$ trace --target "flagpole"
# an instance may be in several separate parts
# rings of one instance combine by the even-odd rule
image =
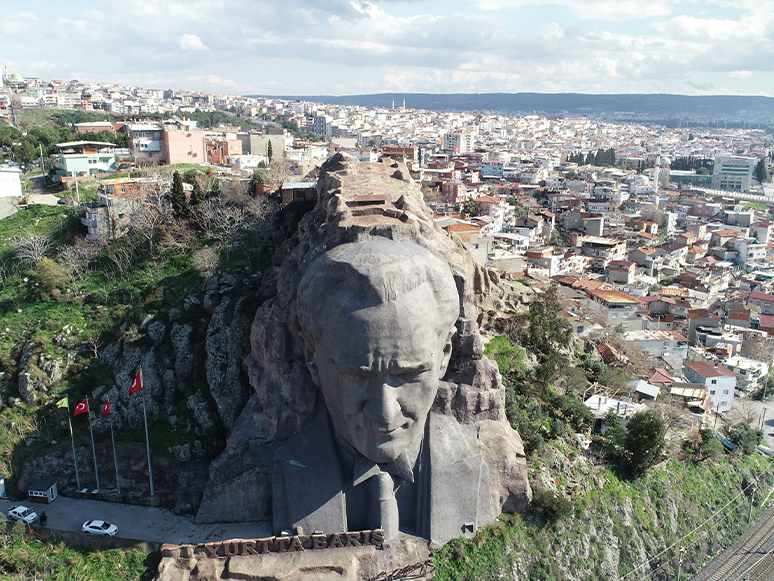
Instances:
[[[151,497],[155,496],[154,495],[154,489],[152,472],[150,452],[148,429],[145,396],[145,391],[143,383],[142,368],[140,366],[140,384],[142,388],[142,395],[144,418],[145,429],[146,435],[146,445],[148,461],[149,472],[150,490]]]
[[[93,449],[93,453],[95,466],[95,471],[96,487],[98,491],[100,489],[97,465],[96,449],[94,440],[93,429],[89,407],[88,398],[86,399],[87,405],[87,414],[90,430]]]
[[[69,399],[68,397],[67,406],[67,412],[69,428],[71,436],[72,449],[74,462],[75,472],[76,477],[77,489],[80,490],[80,483],[78,470],[77,465],[77,460],[74,442],[74,438],[72,426],[71,419],[69,411]]]
[[[117,491],[119,495],[121,492],[120,485],[120,481],[118,469],[117,458],[115,444],[114,433],[113,428],[112,415],[110,418],[111,437],[113,448],[116,477]]]

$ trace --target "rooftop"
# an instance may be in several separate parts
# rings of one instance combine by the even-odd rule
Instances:
[[[726,376],[727,377],[736,377],[736,374],[725,366],[716,362],[706,361],[700,361],[696,362],[685,362],[685,367],[692,369],[695,372],[702,377],[706,378]]]

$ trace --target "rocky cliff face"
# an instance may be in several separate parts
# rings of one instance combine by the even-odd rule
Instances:
[[[157,501],[183,512],[196,511],[207,474],[207,459],[221,450],[228,432],[247,401],[249,386],[242,362],[248,350],[250,325],[256,302],[248,299],[260,279],[227,272],[205,281],[201,295],[190,294],[179,307],[147,317],[135,327],[128,323],[118,330],[118,338],[103,348],[99,361],[112,381],[97,386],[88,394],[92,410],[109,398],[114,428],[142,431],[143,422],[142,394],[145,399],[151,430],[158,431],[160,440],[171,440],[162,454],[153,454]],[[48,361],[30,344],[21,350],[20,396],[30,403],[48,397],[47,392],[57,385],[66,362]],[[56,477],[60,490],[76,488],[71,453],[60,444],[36,455],[23,468],[18,483],[21,488],[39,477]],[[144,444],[127,442],[117,441],[124,499],[134,502],[150,502]],[[99,464],[105,473],[100,475],[102,488],[108,490],[115,486],[108,420],[95,419]],[[95,483],[89,438],[85,434],[76,440],[82,486],[93,487]],[[144,393],[129,397],[128,388],[141,365],[143,370]],[[106,498],[118,499],[112,492],[104,492]]]
[[[128,388],[141,364],[150,430],[173,435],[163,457],[154,453],[154,470],[169,470],[170,479],[156,492],[162,503],[186,511],[196,511],[201,489],[189,483],[202,481],[200,469],[211,457],[226,448],[211,464],[201,521],[267,519],[271,506],[269,462],[262,450],[277,438],[295,432],[316,407],[319,395],[307,372],[287,323],[295,318],[293,298],[304,264],[326,248],[376,234],[419,243],[450,262],[462,297],[461,316],[451,362],[433,409],[467,423],[487,419],[504,422],[503,392],[495,364],[483,356],[483,343],[478,329],[487,329],[498,316],[524,309],[533,292],[527,287],[500,280],[494,273],[473,262],[459,240],[438,229],[405,165],[388,161],[361,165],[355,159],[338,155],[327,162],[318,185],[318,202],[279,251],[264,276],[225,271],[203,282],[201,292],[191,293],[173,307],[126,323],[116,331],[114,340],[103,347],[99,360],[108,376],[88,391],[93,410],[110,398],[114,428],[142,431],[143,421],[141,396],[128,397]],[[61,359],[48,359],[30,342],[19,351],[19,398],[29,403],[48,400],[77,353],[67,327],[53,338],[72,349]],[[36,455],[23,469],[18,484],[21,488],[38,477],[56,476],[62,489],[75,486],[71,462],[58,445]],[[119,442],[119,455],[127,455],[126,490],[135,490],[136,502],[147,502],[147,467],[133,455],[133,444]],[[352,196],[382,192],[395,202],[387,209],[396,224],[387,229],[369,218],[374,208],[351,211]],[[109,423],[98,420],[94,423],[98,442],[109,442]],[[78,463],[85,477],[82,485],[93,486],[87,455]],[[85,434],[76,441],[79,456],[87,453],[90,442]],[[523,472],[513,456],[511,464],[501,462],[504,471]],[[112,466],[112,451],[106,449],[104,466]],[[518,438],[508,450],[516,454],[522,447]],[[180,486],[190,489],[183,497],[177,492]],[[103,482],[112,482],[107,469]]]
[[[212,463],[209,482],[197,518],[201,522],[241,520],[266,520],[271,518],[271,477],[269,444],[299,430],[317,407],[320,396],[307,371],[297,334],[295,295],[306,266],[321,253],[339,245],[379,236],[417,244],[448,261],[458,287],[461,309],[450,363],[432,410],[454,416],[462,424],[491,419],[501,423],[512,445],[501,448],[500,470],[509,476],[501,481],[503,498],[513,497],[510,508],[524,508],[529,491],[521,441],[504,419],[504,393],[496,364],[485,357],[479,327],[489,325],[496,316],[519,310],[531,297],[531,288],[508,284],[473,261],[458,239],[452,238],[437,227],[417,185],[411,180],[406,166],[386,158],[377,163],[361,164],[349,156],[337,154],[325,163],[318,183],[316,207],[303,218],[296,234],[281,247],[274,259],[275,266],[265,274],[260,293],[266,301],[257,311],[251,327],[250,350],[244,361],[254,391],[228,437],[225,453]]]

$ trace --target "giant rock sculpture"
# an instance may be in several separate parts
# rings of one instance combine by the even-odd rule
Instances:
[[[270,521],[276,535],[288,530],[298,535],[381,529],[387,542],[405,533],[430,540],[436,546],[456,537],[473,535],[478,528],[492,522],[500,512],[523,510],[531,495],[521,439],[504,418],[504,390],[495,364],[484,356],[478,323],[497,309],[514,308],[505,289],[482,266],[475,264],[459,242],[437,227],[405,165],[385,158],[375,163],[361,163],[349,156],[337,153],[322,166],[315,207],[304,217],[295,236],[276,254],[275,267],[265,275],[262,292],[267,299],[257,311],[251,330],[251,350],[244,363],[254,391],[228,438],[227,449],[211,464],[210,479],[197,515],[198,522]]]

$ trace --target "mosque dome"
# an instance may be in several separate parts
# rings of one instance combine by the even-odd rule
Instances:
[[[25,80],[24,79],[17,71],[10,76],[9,81],[15,83],[22,82]]]

